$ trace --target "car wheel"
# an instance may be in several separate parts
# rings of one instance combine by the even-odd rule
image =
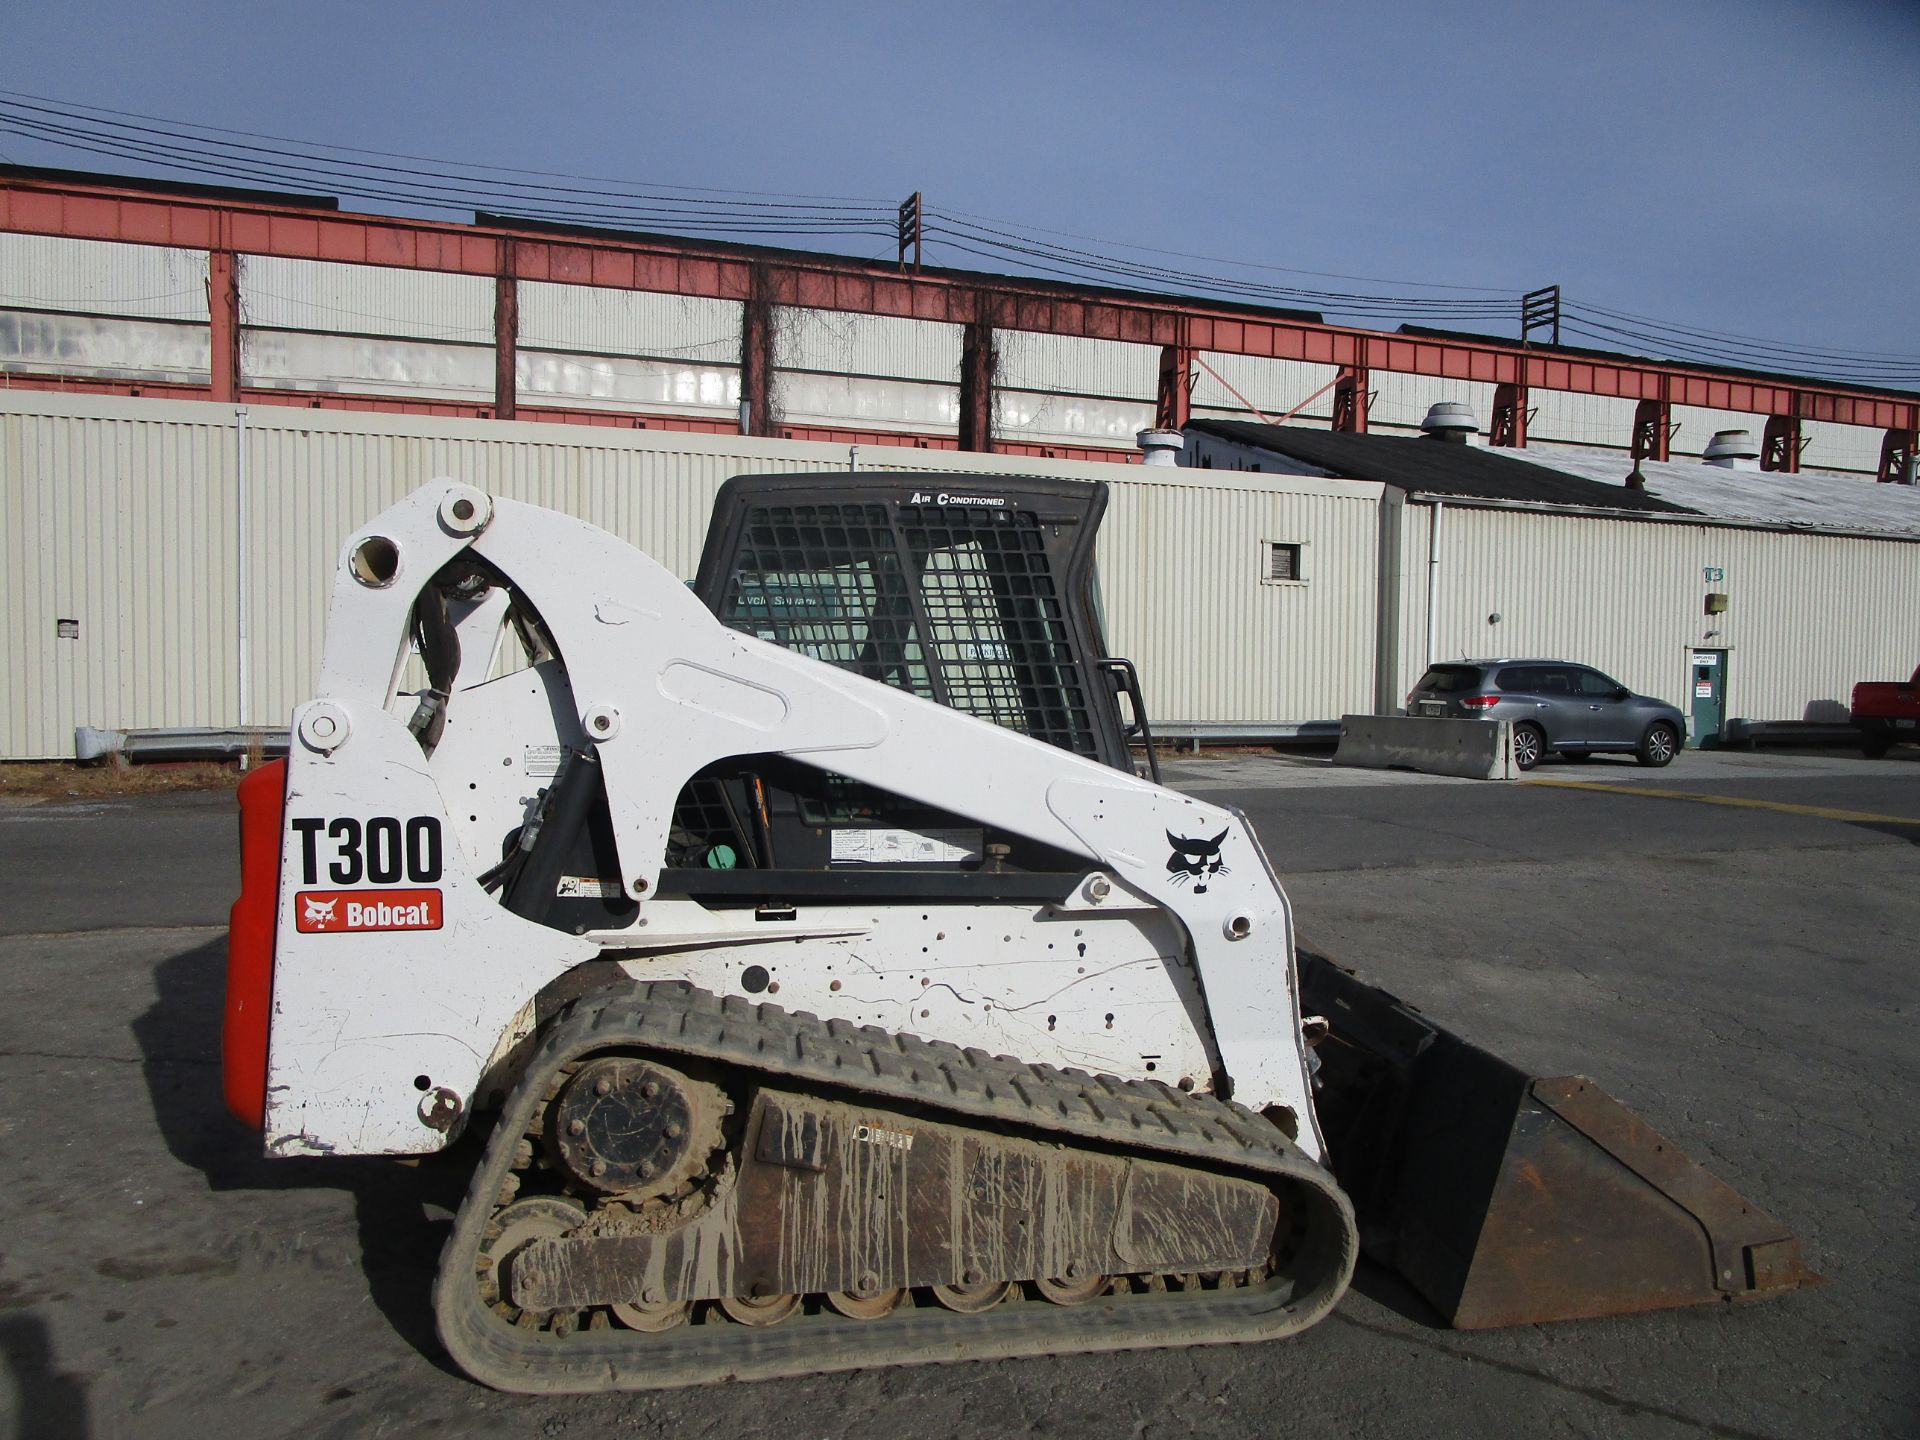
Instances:
[[[1891,740],[1882,732],[1868,732],[1863,735],[1860,747],[1864,756],[1873,759],[1883,758],[1891,749]]]
[[[1514,725],[1512,732],[1512,742],[1514,762],[1521,771],[1531,770],[1541,761],[1546,749],[1544,733],[1535,725],[1527,722]]]
[[[1674,727],[1665,722],[1655,722],[1644,734],[1637,750],[1637,759],[1641,765],[1651,767],[1664,767],[1672,761],[1679,747],[1679,739]]]

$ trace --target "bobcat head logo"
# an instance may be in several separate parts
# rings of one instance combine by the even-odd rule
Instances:
[[[336,908],[339,902],[338,897],[324,901],[307,896],[304,900],[304,918],[307,923],[317,928],[325,928],[336,923]]]
[[[1206,894],[1209,879],[1217,873],[1230,873],[1230,869],[1221,862],[1220,849],[1229,832],[1224,829],[1211,839],[1193,839],[1176,836],[1170,831],[1166,832],[1167,839],[1173,848],[1166,866],[1172,882],[1177,885],[1193,880],[1193,894]]]

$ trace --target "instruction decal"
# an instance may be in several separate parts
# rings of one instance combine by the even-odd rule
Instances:
[[[957,863],[979,859],[982,853],[983,835],[979,829],[939,829],[920,831],[898,828],[835,829],[831,834],[830,861],[838,863],[903,864]]]
[[[571,899],[625,900],[625,893],[619,879],[593,876],[562,875],[557,878],[555,892],[556,898]]]

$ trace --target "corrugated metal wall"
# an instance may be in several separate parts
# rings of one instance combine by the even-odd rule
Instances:
[[[1556,442],[1587,446],[1631,447],[1636,407],[1634,400],[1534,388],[1529,391],[1529,402],[1534,412],[1527,422],[1528,440]]]
[[[1159,722],[1299,723],[1373,709],[1379,552],[1379,485],[1181,468],[1174,479],[1115,484],[1099,558],[1112,644],[1137,662],[1151,718]],[[1306,550],[1302,582],[1268,582],[1269,546],[1298,544]],[[1147,467],[1129,467],[1129,481]]]
[[[715,490],[736,472],[842,469],[847,450],[825,444],[252,406],[246,419],[249,704],[242,714],[237,679],[237,428],[232,408],[201,403],[0,391],[0,600],[0,759],[71,755],[73,726],[279,724],[314,683],[330,572],[344,536],[425,479],[444,474],[587,518],[637,544],[684,577],[693,574]],[[1323,718],[1366,705],[1371,688],[1376,486],[1246,475],[1152,474],[1147,468],[862,446],[861,468],[1055,475],[1109,481],[1116,497],[1100,551],[1111,644],[1138,661],[1154,717],[1169,721],[1279,721]],[[1301,587],[1263,587],[1261,543],[1298,541],[1313,546],[1313,579]],[[78,639],[56,638],[58,619],[78,620]]]
[[[1437,658],[1528,656],[1566,658],[1595,665],[1636,690],[1666,699],[1689,711],[1687,658],[1694,647],[1728,649],[1728,717],[1773,720],[1842,720],[1852,685],[1859,679],[1904,677],[1920,657],[1920,543],[1805,535],[1711,525],[1619,521],[1447,506],[1441,524]],[[1403,657],[1393,694],[1401,698],[1417,679],[1426,657],[1426,584],[1431,507],[1409,504],[1401,544]],[[1709,590],[1729,594],[1729,610],[1720,616],[1704,615],[1704,597]],[[1723,572],[1725,580],[1707,581],[1708,566]]]
[[[209,369],[207,251],[181,248],[69,240],[0,232],[0,372],[70,375],[128,381],[206,383]]]
[[[1877,473],[1884,432],[1859,426],[1843,425],[1808,420],[1802,422],[1803,449],[1800,462],[1804,468],[1833,469]]]
[[[492,403],[493,285],[486,277],[242,255],[242,376],[255,388]],[[206,251],[0,233],[0,372],[205,385],[209,377]],[[521,280],[518,392],[529,403],[715,419],[738,413],[741,305],[735,302]],[[782,308],[776,327],[776,407],[795,423],[949,433],[957,423],[958,326],[853,313]],[[1004,330],[1000,332],[996,433],[1022,442],[1131,447],[1134,432],[1153,423],[1159,347]],[[1531,431],[1538,439],[1623,449],[1631,442],[1632,402],[1535,390]],[[1438,400],[1466,400],[1484,428],[1491,421],[1491,386],[1375,370],[1371,419],[1375,429],[1413,428]],[[1202,358],[1265,414],[1281,415],[1333,377],[1332,367],[1209,352]],[[1872,473],[1878,468],[1881,430],[1806,422],[1803,465]],[[1718,428],[1763,429],[1765,417],[1676,407],[1676,452],[1697,455]],[[1198,371],[1192,398],[1196,415],[1240,416],[1245,407],[1206,371]],[[1301,413],[1308,422],[1331,416],[1330,396],[1320,396]]]
[[[618,355],[736,364],[739,357],[742,305],[737,301],[522,280],[518,284],[520,346],[595,354]]]
[[[1131,447],[1136,432],[1153,425],[1160,350],[1156,346],[1018,331],[999,331],[996,336],[997,357],[994,434],[1027,442],[1063,441]]]
[[[1675,428],[1671,432],[1670,447],[1673,454],[1702,455],[1714,434],[1724,430],[1747,430],[1757,444],[1764,435],[1767,416],[1749,413],[1674,404],[1671,408],[1671,421]]]
[[[955,385],[961,365],[962,328],[959,324],[781,306],[776,323],[778,368],[870,377],[909,379]]]
[[[1391,431],[1396,428],[1415,430],[1433,405],[1442,401],[1463,402],[1470,405],[1483,438],[1491,421],[1495,386],[1489,383],[1448,379],[1374,370],[1369,373],[1373,399],[1368,411],[1368,429]]]
[[[1206,351],[1200,358],[1209,369],[1196,367],[1196,377],[1190,398],[1196,417],[1248,420],[1255,418],[1233,391],[1268,417],[1278,419],[1310,400],[1300,412],[1300,420],[1327,422],[1333,413],[1332,389],[1311,399],[1338,377],[1338,366]]]
[[[345,264],[263,256],[244,256],[240,264],[239,280],[242,321],[244,325],[334,334],[371,335],[492,345],[495,284],[485,277],[363,264]]]
[[[76,240],[0,232],[0,306],[139,318],[208,322],[209,314],[207,288],[208,251],[183,248]]]

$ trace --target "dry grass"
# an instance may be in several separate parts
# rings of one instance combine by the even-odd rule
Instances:
[[[71,762],[11,762],[0,764],[0,800],[53,800],[151,794],[184,791],[234,789],[242,774],[235,763],[203,762],[122,765],[114,763],[83,765]]]

